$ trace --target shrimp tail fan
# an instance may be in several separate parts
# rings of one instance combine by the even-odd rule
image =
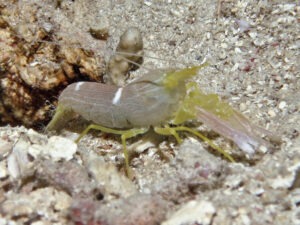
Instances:
[[[257,149],[261,146],[266,146],[264,147],[270,148],[270,144],[260,137],[262,135],[273,136],[270,132],[252,124],[251,124],[249,120],[237,112],[234,111],[230,118],[228,120],[224,120],[213,114],[200,107],[197,107],[198,112],[197,115],[198,119],[204,123],[213,130],[223,136],[231,140],[244,152],[249,155],[253,155]]]
[[[273,140],[279,141],[279,138],[274,135],[270,132],[253,124],[245,117],[234,109],[227,103],[221,100],[219,96],[215,94],[204,94],[199,88],[195,82],[191,82],[187,84],[188,92],[180,108],[176,113],[173,122],[175,124],[179,124],[189,119],[195,119],[203,123],[217,133],[231,140],[243,151],[247,154],[250,155],[254,154],[256,150],[263,146],[269,149],[271,145],[261,137],[266,136]]]

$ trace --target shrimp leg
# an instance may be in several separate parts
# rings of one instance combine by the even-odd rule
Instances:
[[[80,135],[76,140],[75,142],[78,143],[82,137],[86,135],[91,129],[96,130],[102,131],[102,132],[114,134],[119,135],[121,135],[122,144],[123,146],[123,150],[125,162],[125,167],[126,173],[128,177],[131,177],[131,175],[129,163],[129,157],[126,142],[127,139],[137,136],[137,135],[146,133],[149,129],[150,128],[135,128],[127,130],[118,130],[110,128],[105,127],[97,124],[90,124]]]
[[[168,126],[162,127],[154,127],[154,131],[158,134],[163,135],[167,136],[165,135],[170,135],[174,136],[176,140],[179,144],[182,143],[182,140],[179,136],[177,132],[174,128],[172,128],[167,125]]]
[[[46,131],[55,130],[61,130],[68,122],[73,117],[75,113],[70,109],[62,105],[58,105],[58,106],[56,109],[55,115],[54,116],[47,126],[46,129]]]
[[[232,162],[235,162],[235,160],[227,153],[221,148],[217,146],[208,138],[203,135],[199,132],[194,129],[189,128],[184,126],[172,127],[167,126],[165,127],[155,127],[154,130],[157,133],[163,135],[173,135],[176,139],[178,143],[181,143],[182,141],[179,137],[177,132],[180,131],[185,131],[191,133],[196,136],[203,140],[205,142],[211,147],[219,152],[224,155],[225,158]]]

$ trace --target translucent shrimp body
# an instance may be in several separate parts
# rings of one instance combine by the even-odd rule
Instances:
[[[150,126],[159,126],[167,123],[173,117],[185,95],[186,91],[186,80],[196,75],[199,69],[204,65],[178,70],[157,70],[149,73],[124,87],[119,87],[92,82],[80,82],[69,85],[60,95],[57,109],[55,115],[46,128],[46,130],[60,129],[71,117],[73,113],[79,114],[85,119],[93,123],[84,130],[77,140],[78,141],[91,129],[97,129],[106,132],[121,135],[124,151],[127,174],[129,174],[129,165],[128,154],[126,148],[126,139],[146,132]],[[116,130],[119,129],[127,129],[133,128],[129,130]]]
[[[175,72],[157,71],[147,74],[143,77],[135,81],[124,87],[119,87],[92,82],[80,82],[69,85],[61,94],[59,98],[59,105],[71,110],[79,114],[85,119],[104,126],[112,128],[126,128],[155,126],[163,124],[170,119],[173,113],[179,105],[180,100],[185,96],[185,82],[182,82],[173,88],[165,88],[162,82],[169,75]]]
[[[248,120],[222,100],[215,94],[203,94],[195,82],[187,82],[188,79],[196,75],[201,67],[207,66],[204,64],[199,66],[178,70],[157,70],[149,73],[137,80],[123,87],[119,87],[97,83],[89,82],[80,82],[70,85],[64,90],[59,98],[59,102],[56,113],[47,127],[48,130],[60,128],[66,121],[65,118],[70,118],[69,113],[76,113],[93,123],[84,130],[76,141],[79,141],[90,129],[95,129],[110,133],[121,135],[124,152],[127,174],[129,174],[129,159],[126,147],[126,141],[127,139],[146,132],[150,126],[154,126],[154,131],[162,135],[173,135],[179,143],[182,141],[177,132],[182,131],[189,132],[205,141],[212,147],[220,152],[230,161],[234,161],[232,157],[196,130],[179,125],[190,120],[197,120],[207,125],[216,132],[235,142],[243,151],[249,154],[253,154],[260,145],[268,145],[265,141],[256,134],[259,132],[268,135],[271,133],[251,124]],[[169,124],[177,125],[171,127],[170,128]]]

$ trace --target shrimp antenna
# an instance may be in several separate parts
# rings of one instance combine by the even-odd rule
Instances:
[[[124,54],[119,52],[116,53],[120,53],[117,55],[119,56],[126,61],[138,67],[141,67],[141,64],[138,63],[132,60],[131,60],[124,56],[122,55],[134,56],[138,56],[142,57],[142,56],[138,54],[134,54],[128,53]],[[151,69],[145,66],[142,67],[145,68],[147,70],[151,70]]]

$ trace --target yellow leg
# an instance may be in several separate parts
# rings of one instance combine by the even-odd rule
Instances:
[[[193,134],[198,137],[204,141],[211,147],[223,154],[225,158],[232,162],[235,162],[235,160],[227,153],[221,148],[217,146],[209,139],[203,135],[199,132],[195,130],[184,126],[174,127],[168,127],[170,126],[162,128],[160,127],[155,127],[154,130],[156,132],[159,134],[164,135],[173,135],[180,144],[181,141],[181,140],[178,136],[177,132],[180,131],[184,131],[189,132]],[[180,141],[178,141],[179,139]]]
[[[176,130],[175,129],[168,126],[164,127],[154,127],[154,131],[158,134],[165,135],[170,135],[174,136],[176,140],[178,143],[182,143],[182,139],[179,136]]]
[[[135,128],[127,130],[118,130],[110,128],[105,127],[100,125],[95,124],[91,124],[84,130],[76,140],[75,142],[78,143],[82,137],[88,133],[91,129],[98,130],[102,131],[102,132],[114,134],[119,135],[121,135],[122,144],[123,146],[123,150],[125,162],[125,167],[127,176],[129,177],[131,176],[129,164],[129,157],[127,149],[126,140],[129,138],[131,138],[143,133],[147,132],[149,128]]]
[[[61,105],[58,105],[56,109],[56,111],[52,119],[48,124],[46,128],[46,131],[54,130],[58,130],[62,129],[69,120],[73,118],[74,113],[73,111]]]

